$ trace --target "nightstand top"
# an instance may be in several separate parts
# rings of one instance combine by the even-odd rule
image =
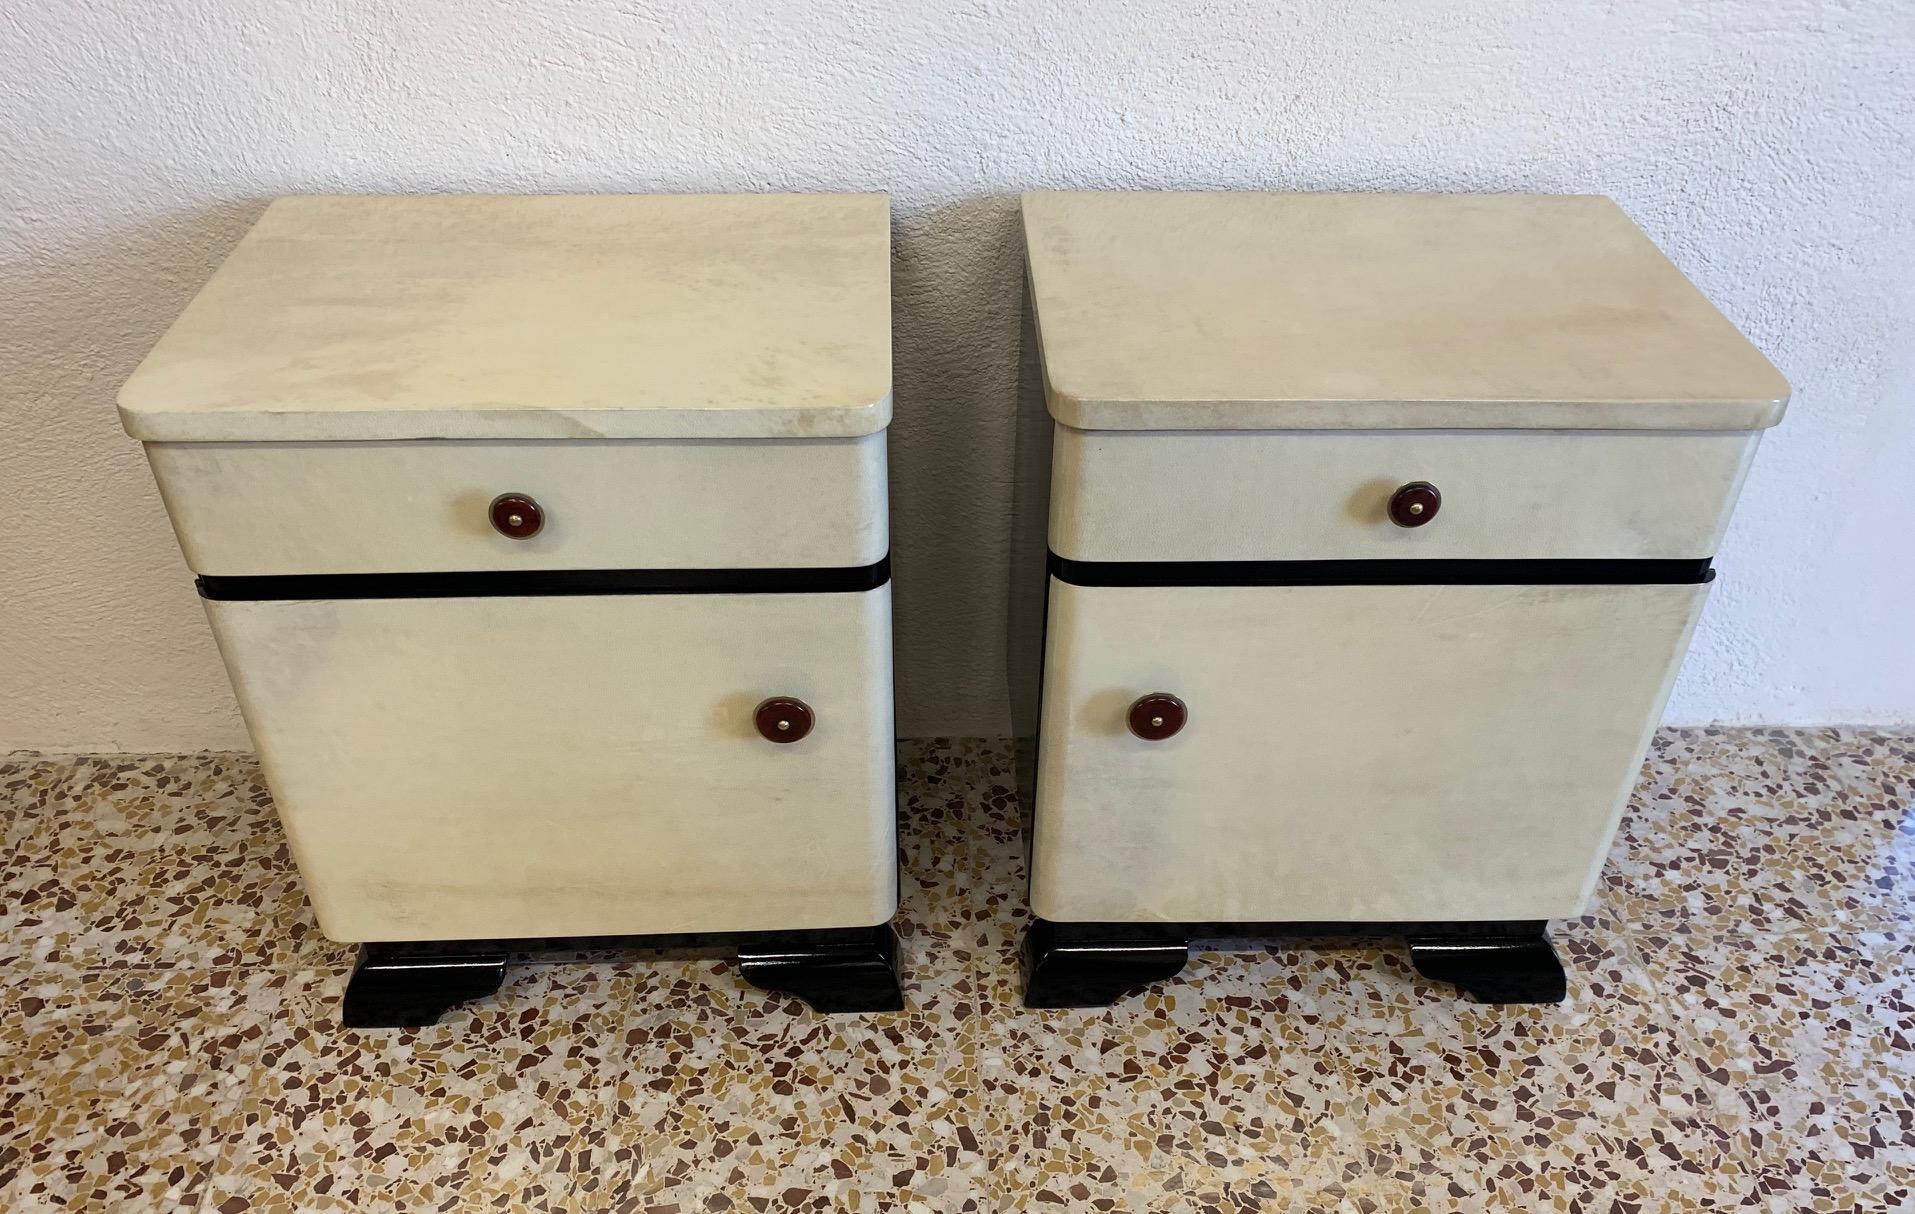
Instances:
[[[122,388],[119,411],[129,434],[150,441],[315,441],[445,438],[553,439],[830,437],[870,434],[887,426],[891,408],[888,199],[882,195],[740,195],[289,197],[273,203]]]
[[[1031,282],[1052,415],[1081,429],[1310,429],[1481,428],[1747,430],[1779,422],[1790,390],[1780,374],[1612,202],[1600,196],[1383,194],[1038,192],[1022,200]]]

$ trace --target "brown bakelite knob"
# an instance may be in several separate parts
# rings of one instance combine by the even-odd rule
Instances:
[[[760,735],[775,743],[794,743],[807,736],[814,724],[814,714],[808,705],[796,698],[774,697],[764,701],[754,710],[754,720]]]
[[[1412,481],[1398,488],[1389,500],[1388,513],[1392,522],[1401,527],[1410,528],[1420,527],[1433,520],[1441,507],[1441,495],[1434,485],[1426,481]]]
[[[539,533],[543,525],[543,513],[541,507],[529,496],[509,493],[499,495],[490,503],[489,514],[492,525],[502,534],[513,539],[527,539]]]
[[[1182,729],[1187,719],[1187,710],[1183,701],[1168,693],[1158,692],[1145,695],[1133,702],[1128,711],[1128,727],[1133,734],[1144,740],[1159,741],[1172,737]]]

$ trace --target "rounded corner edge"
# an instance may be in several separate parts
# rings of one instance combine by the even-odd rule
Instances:
[[[894,389],[888,385],[883,393],[874,399],[846,411],[853,416],[843,433],[843,437],[865,437],[888,430],[894,416]]]
[[[1047,375],[1044,384],[1044,393],[1047,411],[1055,422],[1074,429],[1083,430],[1096,429],[1089,421],[1088,414],[1097,402],[1081,393],[1060,385]]]
[[[123,386],[115,398],[115,408],[122,429],[128,437],[141,442],[165,441],[165,435],[156,431],[153,423],[157,415],[151,408],[135,399],[129,399],[127,387]]]

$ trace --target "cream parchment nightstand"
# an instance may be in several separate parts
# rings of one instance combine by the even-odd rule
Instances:
[[[124,428],[143,443],[202,598],[323,932],[368,946],[345,999],[349,1024],[417,1024],[498,986],[509,953],[537,940],[640,937],[643,945],[697,940],[736,945],[744,977],[833,1011],[901,1007],[891,926],[897,895],[885,428],[891,414],[888,203],[882,196],[294,197],[271,205],[120,393]]]
[[[1024,199],[1032,321],[1051,427],[1047,599],[1029,881],[1036,922],[1026,942],[1027,1001],[1035,1006],[1094,1005],[1181,968],[1191,938],[1353,933],[1403,934],[1419,970],[1491,1000],[1560,1000],[1565,986],[1545,922],[1583,913],[1706,596],[1715,553],[1762,430],[1780,421],[1789,386],[1612,202],[1599,197],[1114,193],[1034,193]]]

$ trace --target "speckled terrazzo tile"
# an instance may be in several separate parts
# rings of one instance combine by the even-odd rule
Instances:
[[[1232,1209],[1246,1203],[1294,1203],[1340,1182],[1351,1143],[1350,1126],[1339,1115],[1347,1094],[1328,1036],[1335,1030],[1296,996],[1297,954],[1274,952],[1258,956],[1198,953],[1183,974],[1103,1010],[1009,1011],[980,1042],[979,1073],[1001,1158],[993,1164],[998,1209],[1042,1209],[1047,1203],[1085,1209],[1197,1210],[1213,1199]]]
[[[1757,1208],[1801,1210],[1891,1209],[1915,1206],[1915,1001],[1909,975],[1915,968],[1915,939],[1878,933],[1799,932],[1775,937],[1735,936],[1711,939],[1675,935],[1643,939],[1638,948],[1680,1013],[1690,1063],[1712,1087]]]
[[[977,989],[981,1005],[989,1014],[1022,1011],[1022,983],[1018,950],[1032,918],[1029,906],[1026,849],[1021,808],[1014,795],[1007,803],[993,808],[980,822],[973,841],[979,858],[975,897],[971,902],[973,914],[959,938],[977,956]]]
[[[76,760],[18,752],[0,759],[0,951],[17,949],[15,926],[23,912],[22,892],[30,874],[27,840],[44,829],[44,820],[56,813]]]
[[[1598,918],[1620,925],[1715,934],[1730,931],[1771,932],[1820,925],[1880,926],[1889,914],[1881,882],[1884,857],[1894,846],[1895,827],[1858,795],[1816,746],[1828,742],[1813,731],[1734,729],[1684,729],[1659,731],[1599,885],[1595,908]]]
[[[1851,871],[1863,873],[1863,906],[1843,924],[1859,929],[1907,930],[1915,924],[1915,733],[1833,727],[1789,732],[1832,770],[1843,788],[1840,811],[1832,820],[1822,823],[1816,834],[1853,857]]]
[[[73,770],[76,760],[24,752],[0,756],[0,841],[6,844],[9,858],[17,845],[32,832],[51,809]]]
[[[1915,730],[1891,730],[1855,727],[1825,727],[1821,728],[1785,731],[1799,738],[1804,746],[1816,752],[1842,779],[1856,784],[1897,786],[1904,797],[1910,792],[1909,782],[1915,779]],[[1907,818],[1905,805],[1897,816],[1898,820]]]
[[[1002,745],[985,739],[925,739],[899,743],[899,817],[901,848],[905,852],[900,892],[905,915],[924,929],[946,932],[974,916],[968,901],[970,880],[976,871],[975,830],[995,799],[1010,796]]]
[[[988,977],[992,962],[981,927],[1001,892],[987,862],[990,839],[1004,820],[1015,821],[1019,812],[1012,773],[1013,753],[1008,743],[984,739],[941,739],[901,744],[900,823],[901,847],[901,905],[897,924],[903,947],[906,995],[910,1008],[922,1014],[962,1019],[985,1012],[992,1005]]]
[[[19,843],[17,866],[8,873],[8,934],[35,961],[107,966],[220,966],[236,964],[334,964],[349,960],[352,950],[325,940],[318,931],[255,761],[245,755],[207,754],[186,756],[109,756],[77,760],[51,809]]]
[[[12,1211],[53,1209],[177,1211],[195,1209],[224,1138],[236,1129],[240,1094],[267,1025],[274,1019],[280,1002],[270,974],[259,971],[158,972],[86,971],[53,964],[0,979],[0,1158],[0,1207]]]
[[[1851,791],[1858,818],[1870,824],[1873,849],[1872,877],[1888,927],[1901,931],[1915,930],[1915,733],[1844,729],[1816,731],[1829,761]]]
[[[1365,1166],[1398,1197],[1434,1208],[1501,1210],[1584,1210],[1601,1207],[1624,1187],[1706,1191],[1713,1185],[1709,1130],[1714,1113],[1707,1086],[1682,1064],[1683,1039],[1627,942],[1585,924],[1557,933],[1557,947],[1569,973],[1569,998],[1561,1005],[1484,1005],[1467,1002],[1448,987],[1426,985],[1396,951],[1380,951],[1314,974],[1325,984],[1312,998],[1342,1025],[1341,1056],[1350,1073]]]
[[[622,1037],[626,1060],[604,1144],[594,1153],[583,1196],[592,1210],[757,1208],[864,1211],[896,1208],[983,1212],[983,1128],[975,1115],[971,1021],[930,1021],[914,1014],[820,1015],[793,1001],[748,990],[730,975],[727,962],[704,962],[677,973],[656,970],[627,1013]]]
[[[218,1160],[206,1208],[224,1214],[252,1211],[338,1211],[451,1209],[572,1210],[573,1180],[609,1112],[623,1013],[642,971],[610,966],[537,966],[511,970],[499,995],[451,1010],[437,1025],[415,1030],[348,1030],[336,1019],[345,972],[277,972],[286,989],[286,1014],[262,1040],[257,1074],[241,1102],[237,1132]]]

